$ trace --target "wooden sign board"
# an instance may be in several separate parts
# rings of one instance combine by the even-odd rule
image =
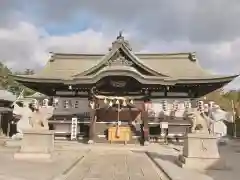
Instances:
[[[163,129],[168,129],[168,122],[160,122],[160,128]]]

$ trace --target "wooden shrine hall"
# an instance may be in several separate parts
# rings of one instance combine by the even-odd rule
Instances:
[[[14,101],[17,98],[14,95],[6,90],[0,85],[0,139],[2,135],[3,136],[8,136],[12,135],[13,128],[12,127],[10,124],[12,120],[12,110],[11,106]],[[0,143],[1,145],[1,141]]]
[[[238,75],[228,76],[223,76],[211,74],[200,67],[199,62],[195,53],[150,54],[138,53],[134,53],[129,43],[120,33],[106,54],[70,54],[54,53],[49,60],[45,67],[39,73],[32,75],[25,75],[13,76],[16,81],[36,91],[51,97],[62,99],[66,98],[74,101],[84,99],[89,102],[84,105],[89,109],[89,113],[82,115],[75,109],[74,113],[70,113],[66,109],[61,111],[60,104],[56,105],[56,112],[50,122],[57,124],[57,116],[61,116],[66,123],[71,121],[71,117],[76,117],[76,124],[79,124],[80,129],[78,134],[86,138],[90,144],[95,141],[102,135],[106,140],[113,141],[122,141],[126,142],[132,139],[134,135],[139,137],[142,142],[147,143],[153,131],[158,128],[161,122],[168,122],[170,128],[171,123],[175,124],[182,122],[189,126],[189,122],[185,119],[177,120],[172,115],[170,119],[165,117],[150,118],[148,106],[151,101],[155,100],[168,99],[172,100],[179,99],[192,100],[203,96],[213,91],[222,87],[233,80]],[[74,107],[69,102],[68,105]],[[157,134],[161,134],[160,129]],[[69,113],[63,114],[67,111]]]

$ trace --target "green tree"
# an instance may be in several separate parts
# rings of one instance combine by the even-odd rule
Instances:
[[[24,72],[24,75],[30,75],[34,74],[34,70],[30,69],[26,69]]]
[[[24,92],[23,96],[27,96],[31,95],[35,93],[36,92],[16,82],[14,83],[17,83],[13,86],[11,87],[15,90],[12,90],[17,92],[17,96],[18,95],[22,92],[23,89],[24,91]],[[14,75],[30,75],[34,74],[34,70],[30,69],[27,69],[23,72],[15,72]],[[17,84],[17,88],[16,86]]]
[[[220,107],[228,111],[232,111],[232,102],[233,100],[234,104],[239,104],[240,102],[240,91],[233,90],[225,93],[222,93],[222,90],[217,90],[205,96],[205,101],[213,101],[217,103]]]
[[[2,63],[0,61],[0,86],[9,91],[17,95],[19,95],[24,89],[24,95],[26,95],[27,96],[32,94],[35,93],[34,91],[20,84],[15,81],[14,80],[12,76],[8,76],[12,74],[17,75],[27,75],[34,74],[34,70],[30,69],[26,69],[25,71],[21,72],[13,72],[6,66]]]

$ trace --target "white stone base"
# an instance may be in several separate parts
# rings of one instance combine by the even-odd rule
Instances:
[[[94,141],[92,140],[88,140],[88,142],[86,143],[90,144],[94,144]]]
[[[203,158],[199,157],[195,158],[185,157],[181,155],[178,158],[177,163],[180,167],[188,169],[193,169],[201,171],[204,170],[208,170],[213,169],[215,170],[226,169],[226,165],[225,161],[219,158]]]
[[[7,139],[6,137],[2,136],[0,136],[0,146],[4,146]]]
[[[19,142],[21,142],[21,146],[19,152],[15,153],[14,156],[15,159],[34,159],[32,160],[41,159],[51,159],[51,153],[54,149],[54,131],[44,130],[27,130],[23,131],[23,139]]]
[[[224,160],[220,158],[220,157],[217,144],[217,137],[213,135],[207,134],[195,133],[197,134],[188,134],[186,137],[185,142],[184,140],[183,154],[179,156],[177,160],[177,164],[184,168],[200,170],[215,169],[224,169],[226,168],[226,164]]]
[[[24,153],[18,152],[20,153],[15,153],[14,155],[14,159],[19,160],[51,160],[51,155],[50,153],[46,154],[48,153]]]
[[[144,146],[147,146],[151,143],[149,141],[144,141]]]
[[[20,148],[21,146],[21,141],[23,140],[17,140],[9,139],[5,141],[4,146],[9,147],[13,147]]]

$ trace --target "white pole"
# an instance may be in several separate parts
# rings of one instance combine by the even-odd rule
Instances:
[[[0,136],[4,135],[3,134],[2,123],[2,115],[0,111]]]
[[[236,138],[237,137],[236,132],[236,114],[235,109],[234,102],[235,101],[231,100],[232,109],[233,115],[233,121],[234,125],[233,123],[234,129],[234,138]]]

